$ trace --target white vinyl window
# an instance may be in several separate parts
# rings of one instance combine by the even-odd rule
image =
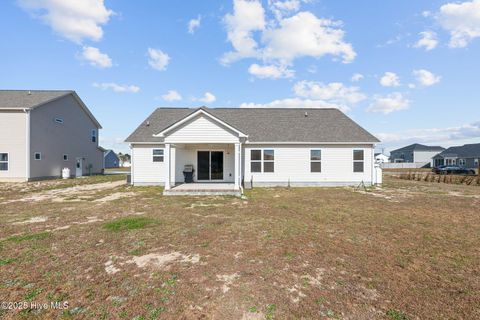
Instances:
[[[364,172],[364,150],[353,150],[353,171],[356,173],[360,173]]]
[[[312,173],[317,172],[321,172],[321,162],[322,154],[321,150],[315,149],[317,150],[310,150],[310,163],[311,171]]]
[[[153,149],[152,153],[153,157],[153,162],[164,162],[164,149]]]
[[[8,171],[9,169],[9,154],[7,153],[0,153],[0,171]]]
[[[274,160],[275,156],[274,154],[274,150],[270,149],[258,149],[256,150],[251,150],[251,172],[259,172],[270,173],[274,172]]]
[[[97,131],[94,129],[92,129],[91,134],[91,140],[92,142],[96,142],[97,140]]]
[[[35,152],[34,155],[34,160],[42,160],[42,153],[40,152]]]
[[[466,159],[459,159],[458,162],[459,166],[465,166],[466,164]]]
[[[474,160],[474,163],[477,168],[479,165],[480,158],[479,160],[478,158]]]

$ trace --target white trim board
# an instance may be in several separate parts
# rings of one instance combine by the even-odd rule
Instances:
[[[190,120],[194,118],[200,114],[202,114],[219,123],[229,129],[235,132],[240,136],[238,137],[248,137],[248,135],[247,135],[218,118],[214,116],[202,109],[200,109],[196,111],[187,116],[166,128],[159,133],[152,136],[157,137],[165,137],[165,134]]]

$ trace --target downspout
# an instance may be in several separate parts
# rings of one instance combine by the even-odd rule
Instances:
[[[239,179],[239,185],[241,196],[245,195],[244,194],[244,190],[242,184],[242,148],[242,144],[240,141],[239,146],[239,166],[238,170],[239,170],[237,179]]]
[[[24,109],[24,111],[26,115],[26,136],[25,134],[26,140],[26,174],[25,179],[27,183],[30,179],[30,170],[31,172],[30,163],[31,163],[30,158],[31,151],[30,149],[31,145],[30,138],[30,110],[28,109]]]
[[[375,145],[373,144],[371,148],[371,182],[372,186],[375,185],[376,185],[376,176],[375,159],[374,153],[375,151]]]
[[[130,154],[131,154],[130,165],[130,179],[131,179],[130,183],[133,187],[134,185],[134,152],[134,148],[132,144],[129,145],[131,151]]]

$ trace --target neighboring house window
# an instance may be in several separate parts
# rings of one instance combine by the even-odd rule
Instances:
[[[466,159],[459,159],[459,165],[461,166],[465,166],[466,164]]]
[[[34,159],[37,160],[42,160],[42,154],[39,152],[35,152],[34,155]]]
[[[321,172],[321,150],[310,150],[310,160],[311,172]]]
[[[255,173],[256,172],[274,172],[274,150],[268,149],[262,150],[251,150],[251,172]]]
[[[8,153],[0,153],[0,171],[8,171],[9,160]]]
[[[96,142],[97,140],[97,132],[94,128],[91,133],[91,140],[92,142]]]
[[[162,149],[153,149],[153,162],[164,162],[164,150]]]
[[[59,124],[63,124],[64,122],[65,121],[61,118],[55,118],[54,121]]]
[[[476,168],[477,166],[478,168],[479,164],[480,159],[475,159],[475,161],[474,161]]]
[[[63,160],[66,161],[68,161],[68,155],[66,154],[63,155]]]
[[[354,172],[359,173],[364,172],[364,150],[353,150],[353,166]]]

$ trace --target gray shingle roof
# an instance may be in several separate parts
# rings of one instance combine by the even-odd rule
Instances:
[[[380,141],[337,109],[259,108],[203,108],[204,110],[242,132],[248,135],[248,141],[255,142],[359,142],[376,143]],[[163,138],[152,136],[199,109],[183,108],[158,108],[127,138],[125,142],[162,142]]]
[[[69,94],[73,93],[73,91],[67,90],[0,90],[0,109],[30,109],[43,104],[47,102]]]
[[[391,151],[390,153],[402,152],[425,151],[437,151],[439,152],[446,149],[440,146],[429,146],[416,143],[402,148]]]
[[[463,158],[480,158],[480,143],[476,143],[478,144],[468,144],[461,146],[457,146],[451,147],[445,150],[436,156],[434,157],[445,157],[447,156]]]

